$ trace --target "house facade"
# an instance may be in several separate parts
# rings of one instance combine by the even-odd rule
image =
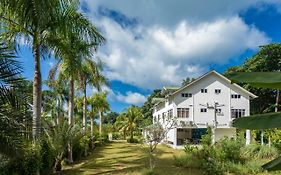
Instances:
[[[231,126],[233,119],[250,115],[250,100],[257,97],[255,95],[236,84],[232,84],[230,80],[215,71],[210,71],[192,82],[180,88],[170,87],[164,87],[161,93],[165,94],[165,98],[160,98],[154,99],[155,103],[153,111],[153,123],[158,122],[165,127],[167,123],[172,120],[175,122],[175,127],[171,128],[163,141],[176,147],[182,145],[186,142],[191,142],[196,143],[200,140],[202,135],[205,134],[208,127],[215,128],[214,137],[214,142],[226,136],[233,137],[236,135],[236,129]]]

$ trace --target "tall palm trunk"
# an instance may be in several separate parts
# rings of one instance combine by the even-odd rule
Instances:
[[[94,107],[95,106],[91,105],[92,110],[91,123],[91,138],[93,138],[94,130],[94,116],[95,118],[94,114],[95,116],[94,111]]]
[[[73,125],[74,121],[74,81],[72,76],[70,82],[69,96],[69,100],[68,115],[68,121],[69,125]],[[70,140],[68,146],[68,158],[70,163],[74,162],[73,161],[72,148],[72,140]]]
[[[100,117],[99,129],[100,137],[102,134],[102,111],[99,111],[99,119]]]
[[[84,93],[83,106],[83,133],[86,134],[86,130],[87,120],[87,102],[86,87],[86,82],[83,83],[85,83],[84,86],[84,90],[83,88]]]
[[[275,109],[275,112],[278,112],[279,98],[279,92],[280,94],[279,90],[277,90],[276,95]]]
[[[60,102],[61,104],[60,97],[57,98],[57,104],[58,102],[57,107],[57,124],[59,124],[60,120],[60,116],[61,118],[60,114],[61,116],[60,112],[60,108],[61,110],[60,106],[61,108]]]
[[[70,82],[69,89],[70,87],[69,92],[69,99],[68,114],[68,121],[69,125],[73,125],[74,121],[74,82],[73,77],[71,77]]]
[[[42,96],[41,83],[42,83],[40,65],[40,46],[38,36],[36,37],[34,37],[33,47],[35,66],[34,78],[33,89],[33,111],[32,130],[32,135],[34,140],[38,139],[40,135],[41,127],[40,129],[41,111]]]

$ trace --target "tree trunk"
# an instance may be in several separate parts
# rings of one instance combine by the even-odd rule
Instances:
[[[276,99],[275,108],[275,112],[278,112],[279,98],[279,92],[280,94],[279,90],[277,90],[276,95]]]
[[[86,83],[83,90],[84,92],[83,107],[83,133],[86,134],[87,119],[87,102],[86,87]]]
[[[60,99],[58,96],[57,100],[58,104],[57,105],[57,125],[58,125],[60,121],[60,116],[61,118],[60,114],[61,116],[60,111],[61,104],[60,106],[61,101],[60,103]]]
[[[68,114],[68,121],[69,125],[73,125],[74,121],[74,82],[73,77],[71,77],[69,91],[69,99]]]
[[[41,126],[40,128],[41,118],[41,112],[42,94],[41,84],[42,82],[40,66],[40,46],[38,37],[34,37],[33,47],[35,66],[34,78],[33,87],[33,110],[32,129],[32,135],[34,140],[38,139],[40,136]]]
[[[94,117],[91,117],[91,139],[93,137],[94,129]]]
[[[69,100],[68,115],[68,122],[70,126],[73,126],[74,122],[74,81],[72,76],[70,82],[69,96]],[[68,158],[70,163],[73,163],[72,146],[72,140],[70,140],[68,146]]]
[[[100,117],[99,129],[100,137],[102,134],[102,113],[103,112],[99,111],[99,119]]]

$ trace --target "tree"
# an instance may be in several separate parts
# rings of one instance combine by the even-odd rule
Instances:
[[[15,55],[12,49],[7,47],[4,43],[0,43],[0,154],[7,156],[10,158],[16,158],[21,155],[22,149],[21,144],[24,138],[22,137],[24,129],[23,116],[26,116],[26,110],[28,106],[27,101],[27,96],[20,91],[22,79],[19,75],[21,73],[21,69],[18,62],[15,59]]]
[[[182,86],[184,86],[194,81],[195,79],[196,78],[185,77],[187,78],[183,79],[182,84]]]
[[[153,91],[153,93],[149,96],[144,104],[141,108],[143,116],[143,120],[141,125],[144,127],[144,126],[148,126],[148,125],[152,124],[152,112],[154,104],[152,103],[152,99],[155,98],[161,98],[165,96],[161,94],[161,90],[159,89],[157,89]]]
[[[158,122],[148,126],[143,129],[144,135],[144,145],[148,147],[148,152],[149,156],[150,168],[151,170],[154,169],[155,165],[154,158],[154,153],[159,143],[166,137],[168,132],[176,126],[176,120],[172,119],[170,119],[163,122],[165,123],[163,127],[159,122],[158,124]]]
[[[5,33],[1,33],[5,38],[15,43],[19,37],[24,38],[31,47],[33,52],[34,57],[35,69],[34,75],[33,94],[33,138],[38,138],[40,131],[41,104],[41,83],[40,56],[44,53],[40,52],[45,48],[46,44],[46,38],[48,38],[48,34],[52,29],[53,27],[57,27],[57,17],[61,15],[61,8],[63,8],[61,1],[57,0],[49,1],[42,1],[8,0],[2,0],[0,4],[2,10],[0,11],[2,23],[1,23]]]
[[[104,118],[103,123],[105,124],[109,124],[113,125],[116,121],[116,120],[119,115],[117,112],[110,111],[108,114],[107,112],[107,114]]]
[[[108,93],[95,93],[97,94],[93,94],[92,101],[92,103],[94,107],[98,111],[99,115],[99,132],[101,136],[102,132],[102,128],[103,114],[104,113],[109,110],[110,110],[110,108],[109,103],[108,103],[106,98],[107,94]]]
[[[80,81],[79,81],[81,88],[83,92],[83,127],[84,133],[86,133],[86,129],[87,113],[87,84],[91,84],[94,87],[100,91],[102,85],[108,85],[108,81],[101,73],[103,66],[102,62],[99,60],[96,62],[91,59],[85,59],[85,61],[83,65],[82,64],[82,69],[79,73],[79,75]]]
[[[132,106],[127,109],[127,112],[123,113],[120,114],[117,118],[115,126],[121,131],[123,132],[125,138],[126,133],[129,133],[130,138],[129,142],[133,142],[134,131],[135,131],[138,129],[140,122],[143,118],[143,116],[141,112],[141,109],[135,106]]]
[[[240,72],[238,73],[233,73],[231,76],[231,80],[234,82],[241,82],[250,84],[251,86],[258,87],[266,88],[281,89],[281,74],[278,72]],[[276,112],[274,113],[258,114],[250,116],[251,117],[245,117],[237,119],[234,120],[233,125],[234,127],[248,129],[264,129],[281,128],[280,117],[281,117],[281,113],[280,112]],[[276,159],[262,166],[266,169],[269,170],[280,170],[281,168],[281,159],[280,157]]]
[[[246,61],[240,66],[235,66],[228,69],[225,73],[226,76],[233,72],[275,72],[280,70],[281,66],[281,44],[277,43],[273,43],[275,44],[271,44],[263,46],[262,46],[260,51],[257,53],[251,58],[246,59]],[[258,96],[259,98],[254,99],[251,103],[251,113],[254,114],[265,113],[269,112],[278,111],[279,99],[279,90],[273,89],[267,89],[256,87],[251,86],[248,84],[239,83],[245,88]]]
[[[56,156],[55,158],[54,171],[60,171],[61,169],[61,164],[65,150],[70,140],[74,141],[72,142],[77,142],[84,136],[79,127],[75,125],[68,125],[68,122],[63,119],[62,118],[61,122],[56,124],[56,122],[49,121],[45,121],[45,125],[44,130],[50,144],[55,152]]]
[[[42,96],[42,82],[40,66],[40,57],[51,50],[58,50],[63,48],[61,47],[56,47],[58,43],[53,41],[60,41],[59,37],[64,34],[68,35],[69,32],[80,36],[88,41],[94,42],[96,46],[105,40],[100,34],[99,34],[94,26],[79,12],[78,13],[79,3],[73,0],[68,1],[62,0],[49,0],[45,1],[37,0],[32,1],[20,0],[2,0],[0,3],[1,8],[0,15],[2,20],[1,24],[4,38],[16,44],[17,39],[22,38],[31,46],[34,56],[35,68],[33,90],[33,138],[35,139],[39,137],[40,129],[40,124]]]

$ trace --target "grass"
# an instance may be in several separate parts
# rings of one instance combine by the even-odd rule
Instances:
[[[117,142],[113,142],[106,145],[98,148],[86,159],[73,165],[72,167],[66,167],[62,172],[62,174],[70,175],[112,175],[141,175],[144,170],[149,167],[149,159],[146,154],[144,148],[139,144],[130,144],[124,141],[119,141]],[[198,175],[203,174],[198,170],[194,169],[182,168],[178,168],[173,165],[173,155],[180,155],[185,153],[181,150],[176,150],[160,144],[157,148],[156,157],[156,165],[155,172],[160,175],[167,175],[171,174],[176,175]]]

